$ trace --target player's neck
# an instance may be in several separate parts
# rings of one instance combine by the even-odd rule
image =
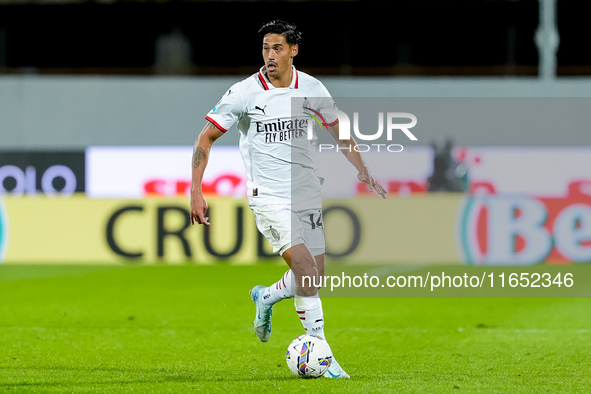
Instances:
[[[293,75],[293,67],[290,66],[288,71],[276,78],[271,77],[268,73],[267,76],[268,78],[275,88],[285,88],[290,86],[292,81]]]

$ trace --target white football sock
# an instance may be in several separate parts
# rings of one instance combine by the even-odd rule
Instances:
[[[324,331],[324,324],[322,304],[321,300],[318,296],[306,297],[296,296],[294,302],[296,311],[307,333],[312,335],[316,335],[325,338]]]
[[[295,295],[296,284],[295,283],[295,278],[290,268],[284,275],[283,275],[281,279],[274,284],[266,288],[263,293],[262,299],[263,303],[272,305],[281,300],[288,298],[293,298]]]

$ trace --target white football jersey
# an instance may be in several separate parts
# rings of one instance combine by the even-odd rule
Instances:
[[[324,108],[335,108],[329,93],[322,83],[309,75],[292,68],[292,82],[288,88],[275,88],[267,77],[264,66],[259,72],[233,85],[205,118],[225,133],[235,123],[240,134],[239,144],[247,175],[247,192],[250,205],[279,204],[290,204],[294,209],[321,208],[321,179],[316,174],[314,159],[316,148],[316,134],[312,139],[308,139],[308,122],[316,123],[315,119],[309,115]],[[326,125],[333,125],[338,121],[334,115],[326,115],[323,120]]]

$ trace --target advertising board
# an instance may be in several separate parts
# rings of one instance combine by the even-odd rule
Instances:
[[[2,151],[0,155],[0,194],[9,194],[13,196],[21,196],[25,195],[32,196],[39,194],[51,196],[69,196],[76,193],[85,191],[85,151]]]
[[[278,259],[271,251],[269,243],[257,231],[253,215],[245,199],[211,197],[208,201],[211,227],[190,226],[188,199],[155,198],[137,199],[92,199],[82,195],[75,195],[68,199],[34,198],[5,198],[2,231],[5,248],[5,263],[135,264],[140,263],[193,264],[228,263],[247,264]],[[358,199],[327,199],[324,208],[324,224],[327,236],[326,258],[334,262],[363,264],[368,263],[459,263],[454,241],[455,215],[461,201],[461,194],[443,195],[383,200],[372,197],[362,197]]]

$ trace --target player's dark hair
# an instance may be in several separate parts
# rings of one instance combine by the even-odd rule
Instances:
[[[298,44],[298,46],[301,42],[301,38],[302,34],[297,30],[297,26],[291,23],[279,20],[274,20],[265,24],[259,29],[258,33],[260,38],[262,38],[268,34],[276,34],[284,36],[287,43],[291,45]]]

